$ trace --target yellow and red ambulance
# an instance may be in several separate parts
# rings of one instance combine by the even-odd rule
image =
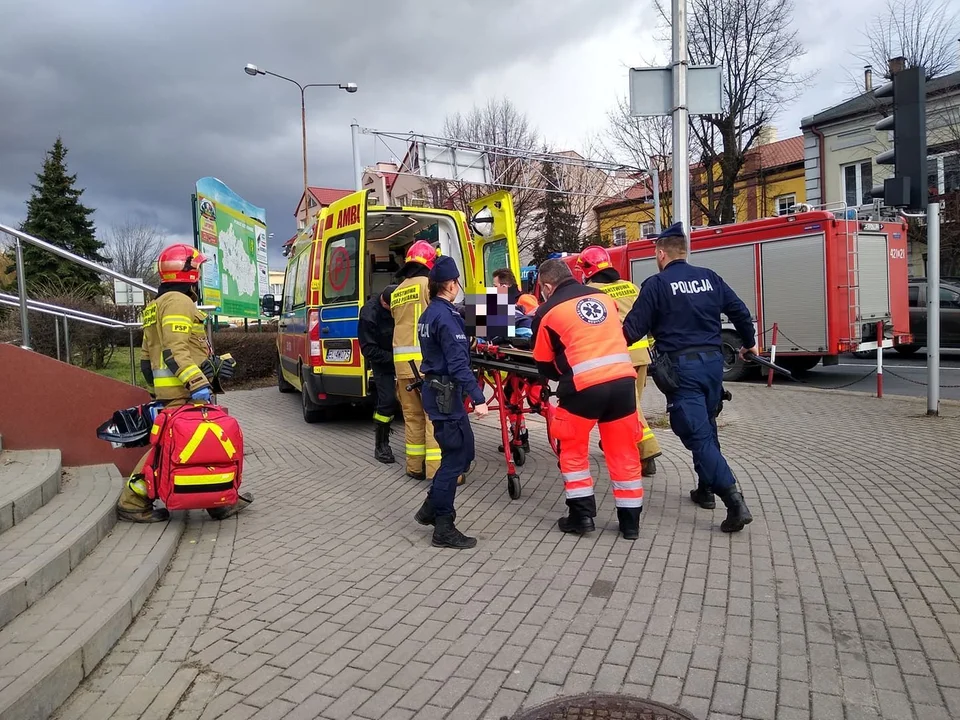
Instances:
[[[323,209],[311,225],[299,234],[289,252],[282,298],[279,304],[277,380],[280,392],[300,392],[305,422],[322,421],[331,407],[367,401],[371,392],[371,374],[360,351],[358,337],[359,311],[367,299],[394,282],[395,273],[403,265],[406,249],[417,240],[426,239],[457,262],[466,293],[478,293],[493,285],[492,272],[505,266],[521,275],[514,210],[511,196],[504,190],[471,203],[469,219],[462,211],[430,208],[368,205],[366,189],[347,196]],[[273,307],[275,299],[264,297],[264,306]]]

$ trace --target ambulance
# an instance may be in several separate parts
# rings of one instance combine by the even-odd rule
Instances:
[[[371,373],[360,351],[358,336],[359,312],[365,301],[395,281],[395,274],[403,265],[407,247],[419,240],[427,240],[443,254],[454,258],[460,271],[463,288],[455,302],[463,302],[463,293],[479,293],[493,284],[492,272],[506,266],[519,276],[521,270],[512,197],[504,190],[471,203],[469,217],[461,211],[418,207],[378,206],[369,204],[366,189],[347,196],[323,209],[310,225],[300,232],[289,249],[281,302],[269,295],[262,297],[263,312],[278,315],[277,380],[280,392],[300,392],[304,420],[309,423],[321,421],[337,406],[373,401]]]

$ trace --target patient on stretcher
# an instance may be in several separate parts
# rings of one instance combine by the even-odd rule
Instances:
[[[495,288],[486,288],[486,294],[468,296],[460,310],[465,322],[467,334],[481,342],[489,342],[497,345],[510,346],[527,350],[532,345],[532,330],[533,312],[526,312],[524,306],[509,303],[506,294],[498,292]]]

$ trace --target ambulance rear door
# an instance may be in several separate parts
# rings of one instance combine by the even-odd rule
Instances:
[[[493,272],[504,267],[510,268],[518,279],[521,275],[521,265],[519,255],[516,220],[511,195],[505,191],[499,191],[495,193],[470,203],[470,224],[476,252],[474,264],[474,292],[480,292],[482,287],[493,287]]]
[[[365,298],[364,288],[366,249],[364,232],[366,220],[366,191],[361,191],[347,196],[330,205],[325,211],[319,262],[318,285],[320,364],[313,371],[322,373],[323,393],[338,398],[361,398],[367,395],[365,363],[359,348],[358,331],[359,313]]]

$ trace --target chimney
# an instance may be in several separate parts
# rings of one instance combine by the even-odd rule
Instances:
[[[888,69],[891,77],[905,69],[906,59],[902,56],[893,58],[888,61]]]
[[[865,91],[870,93],[873,89],[872,68],[871,65],[864,65],[864,77]]]

